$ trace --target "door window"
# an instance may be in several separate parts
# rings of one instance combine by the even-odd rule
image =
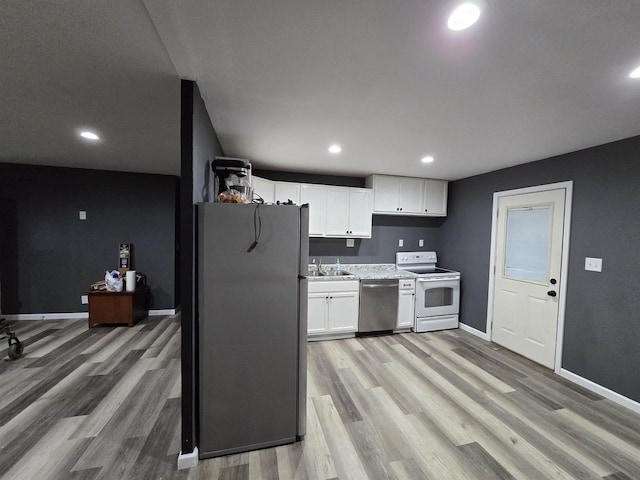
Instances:
[[[508,208],[506,222],[506,236],[504,270],[503,275],[514,279],[546,283],[548,278],[551,231],[552,209],[551,205],[522,208]]]

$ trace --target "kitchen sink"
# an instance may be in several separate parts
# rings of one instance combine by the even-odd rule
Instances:
[[[352,273],[345,271],[340,270],[342,271],[338,271],[318,272],[318,276],[340,276],[353,275]]]

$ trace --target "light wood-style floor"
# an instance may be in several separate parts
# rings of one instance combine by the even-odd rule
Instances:
[[[309,343],[308,435],[302,443],[203,461],[189,471],[176,472],[180,425],[179,318],[150,318],[133,327],[86,328],[86,321],[19,322],[15,328],[26,345],[26,357],[15,362],[0,362],[0,479],[260,479],[412,479],[596,479],[619,480],[640,479],[640,417],[565,380],[519,356],[458,330]]]

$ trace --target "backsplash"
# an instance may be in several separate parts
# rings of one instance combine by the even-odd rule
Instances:
[[[438,246],[437,241],[438,229],[447,218],[429,218],[374,215],[373,220],[372,239],[355,239],[355,247],[346,247],[346,238],[309,238],[309,262],[313,259],[320,260],[324,263],[335,263],[337,257],[342,264],[357,263],[395,263],[395,252],[400,251],[422,251],[437,250]],[[424,246],[419,248],[418,243],[420,239],[424,240]],[[403,247],[398,246],[398,239],[403,239]]]

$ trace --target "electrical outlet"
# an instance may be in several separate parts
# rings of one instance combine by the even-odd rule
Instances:
[[[586,257],[585,260],[585,270],[589,271],[600,272],[602,271],[602,259],[598,258]]]
[[[355,243],[354,239],[346,239],[346,247],[354,247]]]
[[[79,213],[79,219],[82,220],[86,220],[87,218],[87,212],[82,210],[80,210]]]
[[[419,239],[418,245],[420,246],[418,247],[423,247],[424,245],[424,241],[423,239]]]
[[[398,244],[399,247],[403,247],[404,241],[403,243],[403,239],[399,239]]]
[[[88,304],[88,295],[82,295],[81,298],[81,304]]]

